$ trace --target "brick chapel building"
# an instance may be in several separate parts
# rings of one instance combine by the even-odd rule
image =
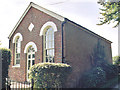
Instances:
[[[11,63],[9,69],[9,76],[12,80],[21,81],[23,82],[28,80],[28,76],[29,68],[33,65],[37,63],[47,62],[62,63],[68,63],[72,68],[72,72],[69,76],[67,81],[66,82],[66,87],[76,87],[76,86],[79,81],[78,81],[83,72],[91,68],[91,61],[89,60],[89,56],[92,52],[99,39],[101,41],[101,45],[103,45],[105,50],[106,58],[111,64],[112,60],[111,47],[111,42],[108,40],[96,34],[82,26],[77,24],[74,22],[42,7],[31,2],[16,25],[12,31],[9,36],[9,48],[11,49],[12,53]]]

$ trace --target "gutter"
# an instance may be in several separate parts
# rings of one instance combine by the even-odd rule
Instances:
[[[61,28],[62,40],[62,63],[66,62],[64,60],[65,57],[64,54],[64,35],[63,28],[66,22],[66,18],[64,18],[64,21],[62,23]]]

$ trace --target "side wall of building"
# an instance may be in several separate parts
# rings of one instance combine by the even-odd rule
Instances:
[[[91,67],[91,62],[90,57],[92,53],[94,48],[97,44],[98,43],[98,39],[100,39],[101,42],[100,42],[104,47],[105,52],[106,56],[106,61],[107,59],[109,63],[112,63],[111,45],[111,43],[105,40],[101,39],[97,37],[91,33],[88,32],[81,27],[80,27],[77,25],[69,21],[67,21],[64,26],[63,30],[64,34],[64,61],[69,64],[71,65],[72,69],[73,70],[71,75],[69,77],[66,85],[68,86],[66,87],[76,87],[78,85],[79,81],[80,78],[83,73],[84,72],[90,69]]]
[[[26,81],[26,76],[27,60],[26,53],[24,53],[25,48],[26,44],[30,42],[34,42],[36,44],[37,48],[37,52],[35,54],[35,63],[38,63],[43,62],[43,36],[40,36],[40,31],[42,27],[46,22],[51,21],[55,23],[57,28],[57,30],[54,34],[55,44],[55,62],[62,62],[62,48],[61,39],[62,41],[61,36],[61,21],[58,20],[34,8],[31,8],[23,19],[20,24],[17,28],[16,31],[15,31],[10,39],[10,48],[12,52],[12,58],[9,71],[9,76],[12,80],[21,81]],[[14,37],[16,33],[21,33],[22,37],[23,37],[23,41],[21,41],[21,45],[20,60],[20,67],[13,67],[14,65],[15,52],[13,51],[15,51],[14,46],[15,48],[13,41],[13,37]],[[31,22],[33,25],[34,23],[34,27],[32,31],[30,32],[28,29],[29,26]]]

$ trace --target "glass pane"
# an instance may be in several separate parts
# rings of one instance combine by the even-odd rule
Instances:
[[[20,64],[20,60],[18,59],[16,59],[16,64]]]
[[[30,68],[30,60],[28,60],[28,71]]]
[[[32,54],[32,58],[35,58],[35,54]]]
[[[28,55],[28,59],[32,58],[31,57],[31,55]]]
[[[34,52],[35,52],[34,48],[32,47],[31,46],[31,51]]]
[[[52,37],[50,33],[49,36],[49,41],[51,41]]]
[[[54,58],[53,56],[53,61],[51,62],[54,62]]]
[[[32,60],[32,65],[36,64],[35,63],[35,60]]]
[[[17,53],[20,53],[20,49],[21,48],[17,47]]]
[[[16,58],[20,58],[20,54],[18,54],[20,53],[16,54]]]
[[[49,56],[49,50],[46,50],[46,56]]]
[[[49,50],[49,57],[52,57],[53,53],[53,50]]]
[[[48,57],[46,57],[46,62],[48,62]]]
[[[51,48],[54,48],[54,41],[52,41],[51,44]]]
[[[50,55],[49,60],[50,63],[51,61],[52,63],[53,59]]]
[[[18,46],[20,49],[20,41],[18,41]]]
[[[54,41],[54,33],[52,33],[51,38],[52,41]]]
[[[53,50],[53,54],[52,54],[54,58],[54,48]]]
[[[49,41],[48,45],[49,43],[49,47],[47,48],[52,48],[52,42]]]
[[[31,52],[31,48],[30,49],[29,47],[28,52]]]
[[[18,54],[16,54],[16,60],[18,58]]]
[[[46,41],[46,49],[50,48],[48,47],[48,43]]]

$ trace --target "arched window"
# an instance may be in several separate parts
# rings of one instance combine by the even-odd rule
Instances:
[[[20,59],[21,45],[21,41],[23,41],[23,38],[21,33],[16,33],[13,38],[13,41],[12,41],[14,44],[14,62],[13,62],[15,66],[16,68],[16,66],[19,67],[20,65]]]
[[[18,37],[20,36],[16,37],[15,42],[15,58],[14,65],[20,64],[20,55],[21,43],[20,37]]]
[[[26,62],[27,66],[26,70],[27,69],[26,77],[27,81],[29,81],[28,76],[29,78],[29,73],[28,75],[31,65],[32,67],[35,63],[35,52],[37,52],[37,47],[35,43],[31,41],[32,42],[28,42],[25,47],[24,52],[25,53],[26,53],[27,64]]]
[[[54,62],[54,31],[52,27],[49,27],[45,30],[44,35],[44,62]]]
[[[29,77],[28,79],[29,75],[30,67],[32,67],[35,63],[35,51],[34,47],[30,46],[28,49],[27,54],[27,81],[29,81]]]

